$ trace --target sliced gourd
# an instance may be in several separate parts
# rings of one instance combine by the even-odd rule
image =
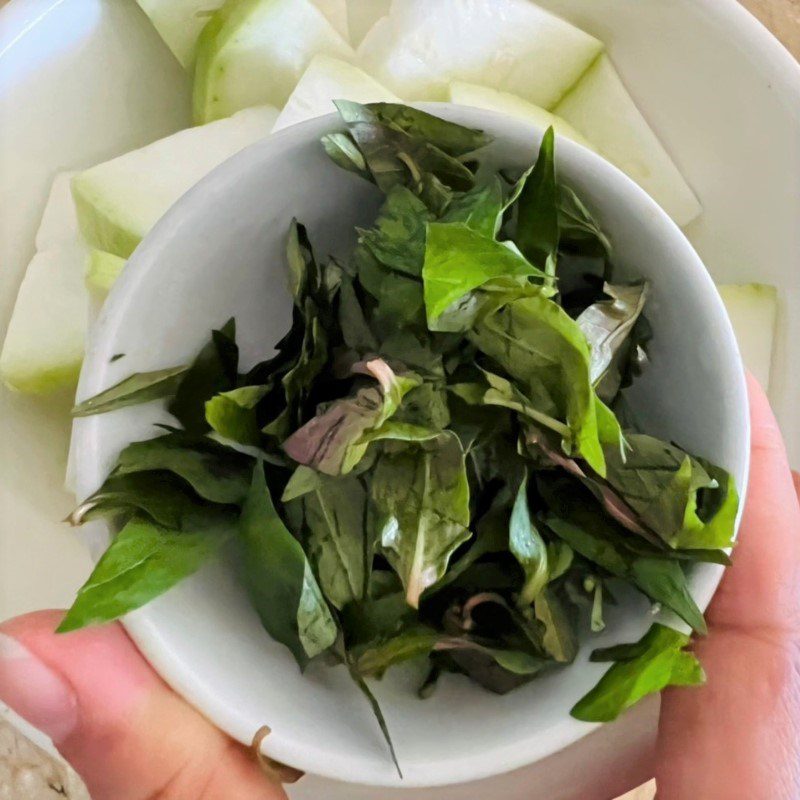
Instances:
[[[313,0],[314,3],[325,16],[331,24],[344,40],[350,42],[348,12],[346,0]]]
[[[349,45],[310,0],[227,0],[224,6],[216,12],[204,29],[199,40],[194,89],[195,118],[200,123],[227,117],[241,109],[260,104],[283,106],[314,55],[321,53],[350,60],[355,56]]]
[[[224,4],[225,0],[137,0],[162,38],[181,64],[188,70],[194,66],[198,39],[210,17]],[[346,0],[314,0],[315,4],[344,38],[348,38],[348,25]]]
[[[726,307],[735,331],[743,361],[765,389],[769,390],[774,341],[778,311],[778,300],[776,287],[767,285],[753,283],[721,285],[718,288]]]
[[[365,69],[403,98],[411,100],[447,100],[449,83],[456,80],[480,84],[511,93],[550,110],[578,80],[603,49],[602,43],[569,23],[525,0],[438,0],[435,4],[425,0],[394,0],[389,17],[379,20],[360,45],[359,54]]]
[[[592,144],[568,123],[556,115],[544,109],[507,92],[501,92],[487,87],[461,82],[452,82],[449,88],[449,100],[454,103],[495,111],[523,120],[543,129],[553,127],[556,134],[572,140],[582,145],[593,149]]]
[[[197,40],[211,15],[223,4],[225,0],[136,0],[150,19],[154,27],[181,64],[187,69],[193,66],[196,55]]]
[[[71,192],[71,180],[75,172],[61,172],[54,178],[51,190],[35,240],[37,250],[45,250],[55,246],[74,242],[78,234],[78,223],[75,205]]]
[[[87,269],[85,279],[86,286],[99,297],[103,297],[108,293],[127,263],[126,259],[104,251],[94,249],[89,252]]]
[[[679,225],[685,225],[700,214],[702,210],[700,203],[629,94],[610,59],[604,55],[590,68],[580,81],[554,109],[554,113],[563,118],[594,144],[598,152],[628,175],[650,194]]]
[[[334,99],[344,99],[364,103],[383,101],[397,101],[396,96],[360,69],[347,62],[324,55],[317,55],[312,60],[280,114],[274,128],[276,131],[312,118],[335,112]]]
[[[391,0],[347,0],[350,41],[355,48],[359,45],[373,26],[383,17],[389,14]]]
[[[172,205],[210,171],[231,156],[269,134],[277,117],[277,111],[269,107],[259,107],[242,111],[229,119],[185,130],[87,170],[73,178],[72,185],[81,232],[90,246],[127,259],[142,239]]]
[[[37,253],[28,266],[19,291],[0,358],[0,377],[11,388],[25,393],[44,394],[75,385],[81,366],[89,314],[88,298],[84,283],[87,254],[84,246],[76,242]]]

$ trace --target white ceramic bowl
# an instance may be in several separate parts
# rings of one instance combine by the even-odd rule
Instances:
[[[415,666],[392,671],[377,688],[406,778],[400,783],[367,705],[342,669],[316,665],[301,676],[290,654],[264,632],[227,564],[215,564],[126,620],[127,629],[154,666],[171,685],[232,736],[246,743],[261,725],[271,725],[268,754],[300,769],[349,782],[388,786],[430,786],[471,781],[530,764],[574,742],[596,727],[570,718],[569,709],[598,679],[605,667],[587,663],[588,646],[575,664],[501,698],[485,692],[457,676],[448,677],[432,699],[421,703],[413,694],[420,672]],[[179,201],[141,245],[109,297],[91,337],[78,395],[85,399],[134,372],[181,364],[192,358],[213,328],[235,315],[245,367],[266,356],[288,326],[290,317],[283,250],[290,218],[303,220],[320,255],[346,255],[354,242],[353,226],[370,224],[381,198],[375,188],[332,165],[318,144],[321,134],[341,127],[333,115],[282,132],[230,159]],[[648,316],[653,326],[652,365],[630,394],[634,407],[649,431],[677,441],[731,470],[743,494],[747,479],[749,428],[745,383],[733,332],[712,281],[686,238],[651,199],[616,169],[579,145],[558,141],[559,172],[593,210],[612,241],[618,268],[651,280],[653,291]],[[128,441],[154,436],[153,423],[169,418],[158,403],[76,421],[78,491],[84,495],[97,488]],[[490,112],[435,104],[428,109],[453,120],[489,131],[497,138],[484,157],[496,166],[524,166],[533,161],[542,132]],[[606,632],[591,642],[598,647],[638,638],[652,621],[646,602],[631,599],[617,609]],[[706,606],[721,576],[718,566],[702,565],[692,575],[693,592],[700,606]]]

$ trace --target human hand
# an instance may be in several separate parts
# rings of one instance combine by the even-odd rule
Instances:
[[[232,741],[176,695],[157,677],[118,623],[62,636],[54,632],[64,612],[37,612],[0,625],[0,699],[49,736],[86,783],[93,800],[218,800],[225,797],[240,800],[287,800],[279,784],[268,780],[249,750]]]
[[[800,478],[790,472],[782,437],[763,391],[751,377],[749,382],[752,426],[752,457],[749,490],[734,559],[708,612],[709,636],[696,642],[695,648],[708,676],[707,685],[700,689],[667,691],[663,696],[657,752],[658,800],[796,800],[800,795],[800,502]]]

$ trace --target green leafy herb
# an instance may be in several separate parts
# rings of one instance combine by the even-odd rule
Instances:
[[[263,466],[259,464],[254,471],[250,492],[243,505],[239,528],[239,533],[243,548],[243,565],[245,580],[251,600],[265,627],[272,637],[288,647],[302,667],[312,658],[329,649],[335,642],[338,630],[301,545],[288,530],[277,512],[266,483]]]
[[[531,264],[515,249],[481,235],[464,223],[432,223],[428,225],[424,265],[422,271],[426,311],[430,325],[454,303],[475,289],[496,278],[525,278],[533,276],[542,277],[544,272]]]
[[[605,657],[612,656],[618,661],[606,673],[595,688],[574,706],[571,713],[578,719],[591,722],[608,722],[649,694],[656,693],[670,686],[696,686],[705,683],[705,676],[701,666],[694,655],[684,650],[689,642],[689,637],[659,624],[654,624],[639,644],[604,652]]]
[[[524,569],[526,576],[525,583],[520,593],[519,601],[522,606],[531,606],[548,582],[548,554],[546,545],[530,516],[527,495],[528,485],[526,476],[521,485],[512,510],[509,529],[509,549]]]
[[[175,391],[181,378],[187,371],[187,367],[176,367],[145,373],[135,374],[93,397],[76,405],[72,410],[73,417],[82,417],[104,413],[117,409],[171,396]]]
[[[469,489],[463,453],[457,438],[451,435],[444,435],[432,444],[407,447],[397,453],[386,453],[376,465],[372,486],[372,496],[377,512],[377,536],[382,551],[394,566],[404,584],[408,604],[417,608],[422,593],[444,575],[451,555],[457,547],[469,538]]]
[[[89,579],[79,591],[75,601],[57,630],[62,633],[112,621],[150,602],[195,572],[216,553],[235,530],[235,524],[230,517],[224,515],[205,519],[203,527],[198,526],[193,532],[164,528],[151,521],[134,517],[122,528],[96,566]]]
[[[613,245],[579,195],[559,181],[553,131],[546,132],[534,165],[495,172],[480,160],[491,137],[400,104],[338,102],[343,129],[324,136],[321,145],[337,166],[374,184],[385,198],[372,225],[356,231],[348,260],[318,259],[304,225],[287,218],[286,279],[291,296],[292,322],[270,357],[241,373],[234,320],[214,333],[189,366],[135,375],[74,409],[79,416],[167,397],[176,427],[158,426],[153,439],[126,446],[104,484],[69,516],[73,525],[104,518],[116,535],[61,627],[63,631],[115,619],[163,593],[220,551],[231,559],[267,632],[292,651],[301,668],[322,654],[345,665],[371,706],[397,766],[385,718],[367,681],[412,658],[429,661],[422,697],[453,672],[496,694],[508,692],[577,659],[580,631],[614,629],[606,611],[621,585],[637,590],[655,606],[672,611],[702,635],[706,622],[691,593],[690,570],[698,561],[728,565],[739,504],[736,485],[725,469],[633,426],[625,391],[647,365],[649,285],[616,280]],[[613,663],[596,688],[572,709],[580,720],[610,720],[651,691],[702,682],[702,672],[683,635],[657,624],[640,642],[595,652],[592,660]]]

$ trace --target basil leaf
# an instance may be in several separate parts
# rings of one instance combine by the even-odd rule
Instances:
[[[360,242],[368,248],[377,260],[390,269],[416,277],[421,275],[425,249],[426,226],[429,218],[428,210],[423,202],[412,192],[404,186],[398,185],[391,189],[372,229],[360,232]]]
[[[354,397],[336,401],[294,433],[284,442],[283,448],[290,457],[300,464],[312,467],[329,475],[348,474],[362,460],[370,443],[383,438],[406,438],[396,430],[382,428],[398,409],[405,394],[420,383],[414,376],[398,376],[381,358],[366,362],[366,369],[379,385],[360,388]]]
[[[365,106],[352,102],[340,100],[335,103],[375,182],[382,191],[387,192],[397,185],[407,185],[419,193],[425,173],[432,174],[450,188],[462,190],[470,188],[474,180],[472,172],[459,160],[437,145],[435,140],[430,140],[420,135],[419,126],[426,124],[421,112],[416,112],[410,125],[403,126],[388,118],[386,104],[373,104]],[[466,129],[437,120],[433,125],[443,133],[437,140],[448,148],[455,144],[449,133],[458,129],[457,137],[462,137]],[[482,135],[467,134],[467,138],[484,140]]]
[[[288,530],[276,510],[266,484],[263,465],[259,463],[254,471],[250,491],[244,503],[239,524],[239,537],[244,551],[243,568],[245,581],[251,601],[269,634],[291,650],[302,669],[311,659],[330,648],[336,640],[338,630],[301,545]]]
[[[481,235],[464,223],[430,223],[428,227],[424,263],[422,270],[425,303],[429,327],[455,302],[473,290],[496,278],[512,278],[543,277],[542,271],[531,264],[513,248]]]
[[[466,638],[455,638],[451,637],[437,641],[435,648],[436,652],[446,652],[462,672],[483,687],[498,694],[505,694],[530,681],[548,665],[547,661],[523,651],[510,650],[485,646]]]
[[[606,448],[608,468],[607,479],[609,484],[636,513],[643,522],[671,547],[710,549],[727,547],[732,544],[738,499],[732,480],[724,471],[714,467],[715,477],[711,476],[703,464],[675,446],[643,434],[626,435],[627,446],[625,455],[612,448]]]
[[[686,577],[679,563],[673,560],[642,557],[637,557],[625,551],[614,540],[612,524],[591,512],[584,511],[577,514],[569,521],[552,516],[546,518],[547,527],[555,533],[580,555],[611,573],[632,583],[646,596],[670,609],[700,633],[705,633],[706,627],[702,614],[691,595]]]
[[[341,168],[354,173],[367,180],[371,178],[366,162],[358,147],[348,134],[340,132],[334,132],[323,136],[321,141],[328,156]]]
[[[381,550],[399,574],[405,588],[408,603],[416,609],[423,591],[437,582],[445,573],[450,557],[456,548],[469,538],[469,489],[463,453],[457,438],[450,433],[426,445],[409,446],[399,452],[382,454],[374,471],[372,486],[372,498],[376,509],[378,537]]]
[[[302,496],[303,509],[307,533],[306,549],[315,567],[326,599],[337,609],[341,609],[350,602],[364,598],[373,545],[366,527],[366,492],[361,482],[353,476],[333,478],[317,473],[311,490]]]
[[[705,683],[705,675],[696,657],[684,649],[689,643],[689,636],[655,623],[636,648],[626,652],[627,658],[611,667],[601,679],[597,686],[576,704],[571,711],[572,717],[589,722],[607,722],[617,718],[623,711],[631,707],[648,694],[657,693],[670,686],[695,686]]]
[[[429,142],[449,155],[457,158],[462,157],[486,146],[492,141],[492,137],[480,130],[468,128],[406,105],[382,102],[368,104],[360,107],[356,103],[342,102],[336,104],[345,121],[355,120],[368,122],[373,121],[383,124]]]
[[[202,434],[210,430],[205,415],[205,403],[218,393],[232,389],[236,387],[239,354],[235,339],[236,331],[235,322],[232,318],[220,329],[212,332],[211,341],[203,348],[182,377],[168,410],[177,418],[186,431],[195,434]]]
[[[560,233],[559,229],[558,192],[555,167],[555,138],[554,129],[549,127],[542,140],[537,160],[533,169],[524,181],[517,203],[517,224],[515,240],[527,259],[543,268],[549,260],[554,260],[558,249]]]
[[[555,408],[559,420],[567,423],[570,431],[563,444],[566,451],[581,456],[599,475],[604,476],[606,468],[598,417],[598,403],[592,387],[589,370],[590,352],[586,341],[576,323],[554,302],[541,296],[531,296],[513,301],[497,312],[478,321],[469,338],[481,351],[501,365],[508,374],[523,385],[525,393],[537,408],[545,401],[544,414]]]
[[[178,433],[131,444],[120,455],[116,466],[110,477],[114,478],[145,472],[161,471],[175,474],[189,484],[200,497],[213,503],[228,504],[240,503],[248,493],[252,469],[252,460],[207,439],[199,440]]]
[[[557,663],[572,663],[577,655],[578,651],[578,644],[575,630],[560,599],[551,588],[545,587],[537,596],[534,603],[534,607],[536,619],[545,627],[542,642],[545,650]]]
[[[104,413],[121,408],[144,403],[170,396],[174,393],[179,382],[187,370],[186,366],[181,366],[132,375],[108,389],[76,405],[71,412],[73,417],[83,417]]]
[[[526,576],[524,585],[519,595],[519,605],[523,607],[531,605],[543,590],[549,580],[547,547],[541,535],[531,519],[527,500],[528,484],[527,474],[521,484],[512,510],[509,525],[509,549],[522,567]]]
[[[257,422],[256,407],[269,391],[269,386],[247,386],[221,393],[206,402],[205,410],[206,418],[210,428],[226,439],[243,444],[258,445],[261,439],[261,433]]]
[[[649,283],[627,286],[605,284],[604,292],[611,299],[598,302],[590,306],[579,315],[576,321],[586,337],[591,349],[590,375],[601,397],[610,401],[616,396],[622,383],[624,362],[630,353],[631,334],[644,309],[649,291]]]
[[[57,631],[62,633],[112,621],[148,603],[194,573],[216,553],[233,532],[236,523],[230,516],[217,514],[206,518],[204,524],[191,532],[171,530],[141,518],[132,518],[115,537],[84,585],[79,591],[75,601]]]
[[[479,234],[493,240],[499,232],[502,222],[505,206],[502,184],[498,176],[493,176],[487,182],[477,185],[468,191],[456,194],[452,197],[439,221],[443,223],[462,223]]]
[[[210,507],[205,505],[185,487],[181,487],[160,473],[152,472],[143,472],[115,477],[109,477],[100,489],[78,506],[68,517],[69,523],[76,527],[94,519],[122,516],[145,515],[158,525],[175,530],[189,529],[198,516],[205,514]]]
[[[376,644],[354,649],[356,669],[361,676],[382,677],[390,667],[428,654],[432,651],[440,636],[436,631],[419,625],[383,642]]]

